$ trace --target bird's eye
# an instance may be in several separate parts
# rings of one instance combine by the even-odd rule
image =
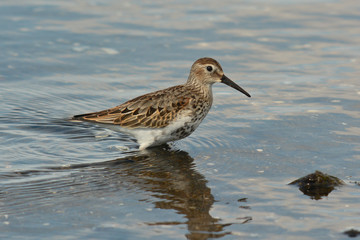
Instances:
[[[207,66],[207,69],[210,73],[213,69],[212,66]]]

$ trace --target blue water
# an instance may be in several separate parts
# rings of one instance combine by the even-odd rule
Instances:
[[[6,239],[241,239],[349,239],[344,232],[350,229],[360,230],[360,174],[360,85],[359,81],[360,31],[360,5],[355,1],[241,1],[204,2],[200,1],[147,2],[91,1],[1,1],[0,6],[0,211],[0,237]],[[73,115],[110,108],[139,95],[185,82],[192,63],[203,56],[213,57],[221,63],[225,74],[249,92],[251,99],[222,84],[214,85],[214,105],[205,120],[191,136],[168,146],[140,152],[134,138],[88,123],[75,123],[67,120]],[[317,201],[287,183],[318,170],[344,180],[345,184]]]

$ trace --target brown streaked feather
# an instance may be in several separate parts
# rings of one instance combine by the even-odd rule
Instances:
[[[140,145],[139,149],[142,150],[151,147],[160,145],[170,141],[178,140],[188,136],[196,129],[207,114],[211,107],[213,99],[212,92],[212,85],[215,83],[223,83],[237,90],[250,97],[248,93],[234,82],[224,75],[222,68],[217,61],[211,58],[199,58],[192,66],[187,80],[185,84],[161,90],[137,97],[116,107],[102,111],[74,116],[73,119],[105,124],[114,131],[123,131],[134,136]]]
[[[190,105],[191,101],[191,95],[185,94],[177,98],[177,102],[174,102],[174,94],[179,91],[179,88],[183,88],[185,86],[183,85],[173,87],[169,88],[164,91],[158,91],[141,96],[126,102],[116,107],[102,111],[79,115],[74,116],[72,120],[80,120],[108,124],[113,124],[128,128],[163,128],[170,124],[179,114],[183,109]],[[187,90],[185,91],[180,91],[185,93],[190,92]]]

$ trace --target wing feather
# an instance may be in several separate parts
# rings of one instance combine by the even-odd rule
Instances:
[[[163,90],[147,94],[126,102],[116,107],[102,111],[78,115],[74,116],[72,119],[108,124],[113,124],[129,128],[162,128],[170,124],[178,115],[181,111],[188,107],[192,100],[191,96],[185,94],[176,97],[174,102],[174,96],[178,94],[180,88],[184,86],[180,85]],[[180,91],[181,92],[187,92],[185,91]]]

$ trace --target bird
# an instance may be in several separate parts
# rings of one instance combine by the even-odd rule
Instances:
[[[215,83],[223,83],[250,97],[252,96],[241,87],[226,76],[220,64],[214,58],[204,57],[195,61],[192,66],[186,83],[142,95],[115,107],[101,111],[72,116],[72,120],[81,121],[85,121],[103,125],[112,130],[125,133],[135,137],[139,145],[139,150],[157,146],[170,142],[182,139],[190,135],[199,125],[203,120],[211,108],[213,101],[212,85]]]

